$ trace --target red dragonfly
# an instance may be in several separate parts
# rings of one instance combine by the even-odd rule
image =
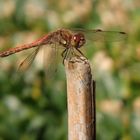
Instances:
[[[63,61],[69,57],[70,53],[72,54],[70,55],[77,55],[78,52],[81,55],[83,55],[79,48],[81,48],[86,42],[86,40],[99,41],[118,41],[123,40],[126,38],[126,34],[125,32],[109,31],[103,31],[99,29],[95,30],[90,30],[78,29],[72,30],[64,29],[60,29],[53,32],[48,33],[48,34],[32,43],[19,46],[20,47],[11,48],[5,51],[1,52],[0,53],[0,57],[6,57],[13,54],[20,52],[24,50],[36,47],[35,51],[26,58],[20,65],[21,68],[26,62],[27,64],[25,65],[30,65],[33,61],[35,57],[41,48],[46,45],[52,46],[56,48],[56,49],[60,47],[64,48],[63,52],[62,53]]]

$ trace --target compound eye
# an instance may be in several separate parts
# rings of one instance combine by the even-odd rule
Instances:
[[[79,43],[80,46],[83,45],[83,40],[80,40]]]
[[[79,43],[79,44],[81,47],[84,43],[85,45],[85,38],[83,37],[81,37]]]

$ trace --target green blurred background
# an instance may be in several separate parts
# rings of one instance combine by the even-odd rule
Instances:
[[[93,76],[96,81],[97,86],[96,90],[97,116],[97,140],[140,140],[140,62],[140,1],[138,0],[67,0],[0,0],[0,47],[1,51],[22,44],[29,43],[51,31],[53,31],[59,28],[75,28],[94,29],[99,28],[105,30],[109,30],[124,31],[128,33],[128,39],[121,42],[109,43],[107,44],[91,42],[87,46],[85,54],[90,60],[93,72]],[[41,56],[37,58],[31,67],[26,71],[22,73],[18,73],[16,70],[20,62],[28,55],[29,51],[24,52],[5,58],[0,58],[0,136],[0,140],[67,140],[67,114],[66,81],[63,64],[61,62],[58,66],[58,71],[53,78],[46,79],[45,68],[40,64]]]

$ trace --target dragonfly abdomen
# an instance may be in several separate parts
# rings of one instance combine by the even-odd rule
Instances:
[[[18,47],[12,48],[6,51],[0,53],[0,57],[5,57],[19,52],[30,48],[38,46],[39,45],[36,45],[32,43],[30,44],[25,45]]]

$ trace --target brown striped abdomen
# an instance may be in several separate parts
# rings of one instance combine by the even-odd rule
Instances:
[[[21,51],[35,47],[40,47],[38,46],[43,45],[48,42],[46,41],[48,37],[47,35],[42,38],[32,43],[23,45],[18,47],[8,49],[7,51],[0,52],[0,57],[4,57],[17,53]]]
[[[8,50],[0,53],[0,57],[5,57],[13,54],[21,51],[24,50],[34,47],[37,47],[32,45],[32,44],[26,44],[28,45],[24,45],[19,47],[11,48]]]

